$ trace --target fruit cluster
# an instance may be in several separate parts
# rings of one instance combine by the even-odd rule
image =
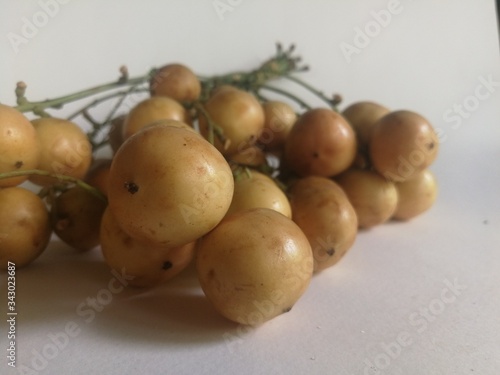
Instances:
[[[298,60],[279,47],[277,55],[254,71],[201,79],[183,64],[169,64],[148,74],[147,81],[149,95],[121,115],[115,114],[118,104],[105,122],[99,124],[88,114],[89,105],[79,113],[95,126],[88,135],[73,121],[47,116],[45,109],[65,102],[51,101],[32,103],[24,98],[25,85],[18,86],[18,108],[0,105],[0,268],[5,269],[8,261],[24,266],[36,259],[47,246],[52,232],[73,248],[84,251],[100,246],[105,261],[112,268],[132,275],[131,286],[149,287],[168,281],[194,261],[201,287],[215,308],[225,317],[238,323],[256,325],[288,311],[306,290],[313,275],[336,264],[354,244],[359,228],[370,228],[392,219],[409,220],[430,208],[437,196],[434,175],[427,168],[436,158],[439,142],[430,123],[417,113],[405,110],[393,111],[373,102],[354,103],[338,113],[339,95],[330,98],[289,74],[302,70],[296,66]],[[314,92],[327,103],[327,107],[310,107],[295,95],[268,85],[268,81],[281,77],[289,78]],[[106,159],[93,157],[97,148],[109,144],[113,156]],[[19,185],[27,179],[41,187],[38,195]],[[262,92],[265,88],[296,102],[267,98]],[[25,109],[42,116],[30,122],[20,111]],[[124,69],[119,84],[135,82]],[[97,142],[96,136],[104,130],[104,138]]]

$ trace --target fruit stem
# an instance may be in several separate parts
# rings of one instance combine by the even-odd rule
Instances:
[[[107,199],[105,195],[101,191],[79,179],[69,176],[60,174],[56,174],[43,170],[35,169],[30,170],[12,171],[10,172],[0,173],[0,179],[4,179],[14,177],[35,175],[51,177],[55,178],[63,182],[68,183],[73,183],[78,186],[86,190],[100,199],[107,203]]]
[[[341,97],[336,94],[331,97],[333,98],[328,98],[323,92],[315,88],[311,85],[304,81],[294,76],[290,75],[284,75],[283,77],[303,87],[309,91],[328,104],[333,110],[338,111],[337,106],[341,101]]]
[[[49,108],[54,108],[59,109],[62,105],[89,97],[97,94],[128,85],[133,86],[147,82],[151,75],[151,71],[145,75],[133,78],[127,78],[122,75],[118,80],[74,93],[56,98],[36,102],[32,102],[26,99],[25,94],[26,88],[26,84],[19,82],[16,90],[16,94],[18,101],[18,105],[14,108],[21,112],[32,112],[36,114],[39,112]],[[24,86],[24,89],[19,89],[19,85]]]
[[[294,101],[304,108],[308,110],[312,108],[312,107],[296,96],[282,89],[273,86],[265,85],[261,85],[261,89],[263,89],[275,92],[289,98],[290,99]]]
[[[206,110],[203,105],[200,101],[193,101],[193,107],[203,115],[207,122],[208,126],[208,132],[207,139],[213,146],[215,141],[214,133],[223,145],[225,149],[230,145],[226,143],[229,141],[225,138],[223,129],[213,121],[210,115]]]

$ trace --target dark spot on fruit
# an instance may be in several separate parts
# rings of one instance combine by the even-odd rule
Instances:
[[[435,147],[435,143],[434,142],[430,142],[432,143],[429,143],[427,147],[428,147],[429,150],[431,150]]]
[[[133,182],[125,182],[124,185],[125,189],[127,189],[127,190],[130,194],[134,194],[138,192],[139,188],[140,187]]]
[[[314,158],[319,158],[319,153],[318,152],[314,152],[313,155]]]
[[[22,167],[24,163],[22,162],[24,161],[17,161],[14,166],[15,166],[16,169],[18,169]]]
[[[162,268],[163,270],[167,270],[173,267],[173,265],[170,261],[166,261],[165,263],[164,261]]]
[[[326,250],[326,252],[329,256],[333,256],[335,253],[335,249],[333,248],[329,248],[331,249]]]
[[[184,143],[183,146],[186,146],[188,144]]]
[[[284,308],[282,311],[282,313],[287,313],[287,312],[291,311],[292,307],[291,305],[290,307]]]
[[[212,267],[212,269],[210,269],[207,275],[208,279],[209,277],[210,279],[215,277],[215,271]]]
[[[133,239],[131,237],[127,236],[123,238],[122,241],[125,246],[128,247],[132,246]]]

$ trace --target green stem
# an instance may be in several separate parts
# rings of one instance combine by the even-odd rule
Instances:
[[[290,99],[294,101],[307,110],[312,109],[312,107],[294,95],[284,90],[277,88],[273,86],[265,85],[261,85],[261,89],[264,89],[275,92],[289,98]]]
[[[214,135],[216,135],[224,146],[225,148],[227,140],[224,135],[223,129],[213,121],[210,115],[206,110],[201,102],[195,101],[193,104],[194,108],[202,114],[206,120],[208,125],[208,132],[207,139],[213,146],[215,139]]]
[[[79,179],[69,176],[60,174],[56,174],[43,170],[34,169],[32,170],[27,170],[15,171],[0,173],[0,179],[4,179],[14,177],[35,175],[51,177],[55,178],[63,182],[69,183],[73,183],[78,186],[86,190],[90,193],[94,195],[105,202],[107,202],[107,199],[103,193],[94,187],[90,185]]]
[[[336,110],[336,104],[321,91],[315,88],[309,84],[296,77],[289,75],[284,75],[283,77],[298,84],[306,89],[312,93],[325,102],[331,107]]]
[[[150,72],[149,74],[138,77],[132,78],[125,80],[120,80],[97,86],[71,94],[52,99],[45,100],[43,101],[33,102],[26,100],[24,103],[14,107],[21,112],[36,112],[43,111],[48,108],[59,108],[65,104],[76,101],[104,92],[117,88],[125,86],[136,85],[147,82],[150,76]]]

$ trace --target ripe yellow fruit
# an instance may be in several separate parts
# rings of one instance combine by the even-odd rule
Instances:
[[[373,126],[379,119],[390,112],[389,109],[377,103],[366,101],[360,101],[352,104],[342,111],[342,114],[353,128],[357,136],[359,146],[365,148],[369,143]]]
[[[122,133],[123,139],[125,140],[135,133],[146,126],[162,122],[164,120],[173,120],[187,124],[190,122],[188,113],[180,103],[169,97],[157,96],[145,100],[136,105],[128,114],[125,119],[123,124]]]
[[[243,172],[237,177],[235,182],[233,199],[226,215],[253,208],[267,208],[272,209],[290,218],[292,215],[291,208],[288,199],[285,194],[270,177],[259,172],[251,170],[250,176]]]
[[[262,131],[264,124],[264,112],[261,105],[258,101],[251,93],[231,87],[223,86],[215,91],[209,99],[204,105],[207,112],[212,120],[223,130],[224,136],[228,142],[227,148],[215,136],[215,145],[220,152],[226,156],[230,156],[239,153],[243,152],[248,148],[254,145]],[[200,132],[207,138],[208,132],[208,124],[205,116],[199,115]]]
[[[439,147],[439,140],[431,124],[423,117],[415,112],[400,110],[388,114],[379,119],[373,128],[369,146],[369,153],[373,166],[382,176],[393,181],[405,181],[428,167],[436,158]]]
[[[201,92],[201,84],[200,82],[192,70],[186,66],[181,64],[173,63],[164,66],[157,70],[151,79],[150,84],[151,96],[167,96],[179,102],[190,102],[198,99]]]
[[[357,234],[358,223],[355,211],[343,190],[333,181],[324,177],[316,176],[309,176],[298,180],[292,185],[289,191],[289,195],[293,216],[293,220],[302,230],[307,237],[313,252],[315,272],[319,272],[336,264],[354,244]]]
[[[383,223],[390,219],[394,212],[398,201],[397,191],[393,182],[387,180],[374,171],[354,169],[351,169],[336,177],[337,183],[342,187],[354,208],[356,212],[359,227],[364,228],[369,228]]]
[[[16,267],[23,267],[34,261],[46,248],[50,238],[51,230],[47,208],[41,199],[34,193],[26,189],[19,187],[0,188],[0,269],[7,269],[8,261],[15,263]]]
[[[395,185],[398,192],[398,204],[395,212],[393,218],[400,220],[409,220],[421,214],[431,208],[435,201],[437,196],[437,185],[435,177],[432,172],[426,169],[410,179],[400,183],[396,183]]]
[[[231,169],[222,155],[208,142],[193,131],[166,125],[154,125],[143,129],[126,140],[115,155],[110,169],[108,191],[109,206],[123,230],[132,237],[142,241],[147,241],[164,246],[175,247],[194,241],[215,227],[226,214],[233,195],[234,183]]]
[[[41,149],[41,154],[38,168],[52,173],[65,175],[80,179],[83,179],[90,166],[92,158],[92,147],[87,136],[79,126],[67,120],[55,118],[42,118],[31,121],[35,128]],[[36,175],[30,176],[30,181],[43,186],[51,185],[57,182],[56,178]]]
[[[307,111],[298,119],[292,128],[286,140],[284,157],[287,166],[302,177],[313,175],[332,177],[347,169],[354,161],[357,145],[354,131],[345,119],[337,113],[329,109],[319,108]]]
[[[38,167],[40,156],[40,147],[35,130],[29,120],[21,113],[15,109],[6,105],[0,104],[0,173],[34,169]],[[20,176],[4,179],[0,179],[0,188],[18,185],[27,179],[29,176]]]
[[[273,210],[258,208],[237,213],[227,217],[212,231],[202,238],[199,242],[196,264],[198,276],[202,289],[217,311],[230,320],[246,325],[258,325],[290,310],[307,288],[312,277],[313,263],[311,248],[307,239],[298,226],[291,220]]]
[[[100,236],[101,247],[104,258],[107,264],[113,269],[120,272],[124,269],[133,278],[129,281],[130,285],[138,287],[150,287],[167,281],[173,278],[189,265],[194,256],[194,242],[175,248],[160,246],[152,246],[151,244],[142,242],[132,238],[120,228],[113,214],[108,208],[104,212],[101,223]]]
[[[262,104],[265,117],[264,128],[259,138],[259,143],[264,146],[264,149],[269,151],[282,150],[284,146],[286,139],[297,119],[297,115],[292,107],[285,103],[280,101],[269,101]]]

